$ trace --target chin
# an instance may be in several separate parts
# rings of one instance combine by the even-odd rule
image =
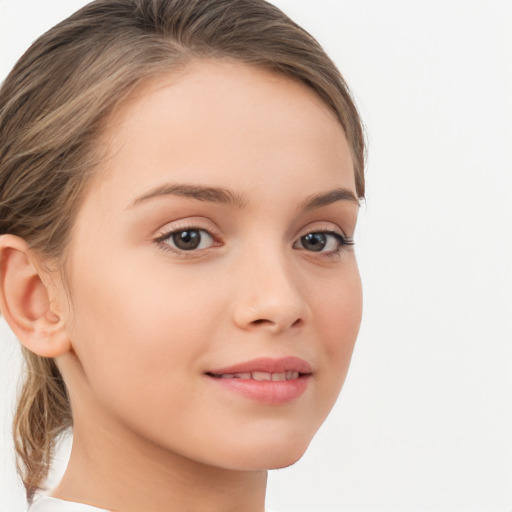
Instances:
[[[293,465],[303,456],[311,441],[312,436],[298,438],[278,436],[280,438],[268,439],[259,439],[257,443],[247,443],[243,446],[238,446],[231,450],[231,462],[224,456],[224,463],[228,462],[230,469],[247,470],[267,470],[284,468]]]
[[[300,454],[287,454],[282,457],[272,461],[272,464],[269,464],[264,468],[270,470],[278,469],[282,469],[293,465],[301,459],[307,449],[303,449]]]

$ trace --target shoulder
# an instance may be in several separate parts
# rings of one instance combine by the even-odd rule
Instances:
[[[63,500],[56,498],[41,495],[35,499],[31,506],[28,508],[28,512],[106,512],[105,509],[101,509],[90,505]]]

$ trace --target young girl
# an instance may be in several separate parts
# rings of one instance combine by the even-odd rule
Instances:
[[[346,375],[361,318],[361,287],[352,243],[360,199],[364,196],[364,143],[360,120],[342,77],[314,39],[273,6],[262,0],[95,0],[41,37],[18,62],[0,90],[0,309],[22,346],[27,368],[13,427],[19,466],[32,512],[67,510],[263,512],[267,471],[297,462],[334,404]],[[42,494],[57,437],[72,426],[73,448],[65,475],[57,488]]]

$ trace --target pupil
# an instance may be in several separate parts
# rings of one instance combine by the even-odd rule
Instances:
[[[301,238],[302,244],[304,248],[313,251],[318,252],[322,250],[325,246],[327,242],[326,235],[323,233],[311,233]]]
[[[192,250],[197,248],[201,242],[201,238],[200,234],[198,230],[187,230],[173,234],[173,241],[177,248],[184,250]]]

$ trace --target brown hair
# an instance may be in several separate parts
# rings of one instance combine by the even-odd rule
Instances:
[[[352,152],[357,194],[364,198],[364,139],[362,125],[346,84],[338,71],[316,40],[275,7],[263,0],[95,0],[39,38],[20,59],[0,89],[0,234],[10,233],[25,239],[42,257],[62,262],[75,215],[90,177],[101,158],[97,153],[102,125],[112,110],[150,78],[201,58],[230,58],[282,74],[305,83],[319,95],[337,117],[345,132]],[[53,359],[44,359],[23,348],[25,363],[24,380],[14,421],[14,435],[20,473],[30,502],[47,478],[57,436],[73,424],[65,384]]]

